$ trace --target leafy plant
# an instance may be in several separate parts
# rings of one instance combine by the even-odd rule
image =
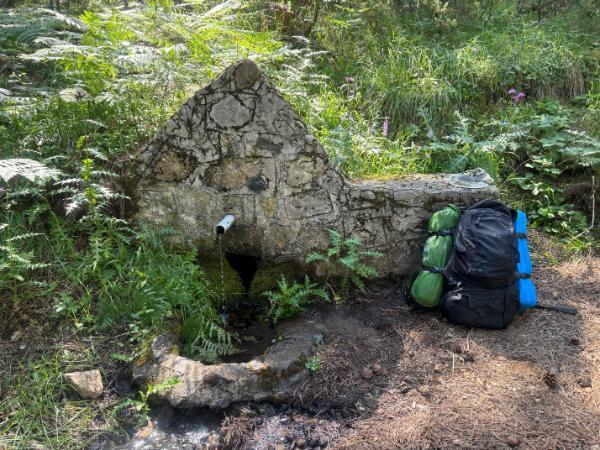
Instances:
[[[533,227],[542,227],[550,233],[571,236],[579,234],[587,228],[585,215],[574,207],[565,197],[567,185],[565,175],[572,177],[593,177],[600,167],[600,142],[586,133],[570,128],[570,112],[557,102],[545,100],[537,103],[533,112],[527,113],[525,120],[516,123],[510,128],[520,130],[514,157],[524,169],[520,174],[512,176],[510,180],[529,196],[529,214]]]
[[[340,285],[345,291],[352,285],[362,291],[365,291],[365,285],[364,280],[376,277],[378,273],[376,269],[366,263],[364,259],[371,258],[377,258],[384,255],[380,252],[372,250],[365,250],[360,240],[352,238],[344,238],[341,233],[335,230],[329,230],[331,244],[325,253],[312,253],[305,259],[306,263],[322,263],[326,268],[326,277],[325,282],[331,289],[331,285],[327,282],[334,276],[340,278]],[[334,292],[334,299],[339,300]]]
[[[326,291],[313,282],[306,275],[303,283],[295,282],[289,283],[283,274],[277,284],[278,286],[278,291],[267,291],[263,294],[269,301],[269,307],[267,311],[267,316],[275,323],[282,319],[290,318],[300,313],[317,298],[323,301],[330,301]]]
[[[305,368],[309,370],[312,374],[316,372],[320,369],[321,363],[320,359],[318,356],[314,355],[314,356],[309,357],[305,363]]]
[[[170,388],[178,384],[180,380],[176,377],[172,377],[158,384],[148,383],[146,390],[138,392],[139,399],[127,399],[119,403],[113,411],[113,415],[117,416],[129,408],[134,408],[139,414],[137,426],[142,426],[146,424],[150,418],[150,407],[149,400],[152,396]]]

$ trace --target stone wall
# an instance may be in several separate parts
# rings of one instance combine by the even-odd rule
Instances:
[[[156,226],[170,226],[180,231],[179,239],[197,245],[204,258],[217,256],[214,227],[226,213],[236,215],[235,224],[224,237],[224,251],[259,257],[263,267],[285,262],[302,263],[308,252],[325,249],[329,243],[327,229],[338,229],[346,235],[358,238],[370,248],[380,250],[386,256],[374,262],[382,276],[403,275],[417,271],[426,233],[426,223],[432,212],[451,202],[462,206],[498,194],[486,172],[462,176],[442,175],[418,175],[391,181],[371,181],[349,182],[330,161],[324,150],[292,108],[280,95],[252,61],[245,60],[228,68],[213,82],[198,92],[170,119],[157,137],[141,151],[138,170],[139,180],[136,193],[139,218]]]

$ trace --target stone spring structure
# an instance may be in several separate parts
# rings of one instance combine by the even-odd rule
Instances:
[[[251,60],[244,60],[227,68],[217,79],[191,97],[167,123],[161,133],[141,151],[138,169],[139,179],[136,191],[138,209],[137,216],[158,227],[168,226],[180,231],[179,236],[197,246],[202,259],[218,256],[214,227],[226,213],[235,215],[236,221],[224,240],[224,251],[259,258],[262,268],[290,262],[302,265],[306,255],[312,251],[325,249],[329,244],[327,229],[339,229],[345,236],[358,238],[369,248],[380,250],[385,256],[373,262],[382,277],[404,275],[417,271],[426,231],[426,223],[432,212],[450,202],[460,205],[468,205],[480,199],[496,195],[496,190],[485,172],[469,178],[446,175],[418,175],[390,181],[348,181],[330,161],[324,150],[292,108],[279,94],[267,78]]]
[[[141,151],[136,194],[137,216],[158,227],[170,226],[179,231],[179,239],[196,245],[203,260],[217,259],[219,254],[214,227],[228,213],[236,216],[235,224],[225,236],[224,249],[228,253],[253,257],[260,261],[258,275],[269,268],[303,265],[305,256],[314,250],[324,250],[329,244],[328,229],[339,229],[345,236],[358,238],[369,248],[380,250],[385,256],[372,262],[383,276],[402,276],[418,270],[423,243],[426,236],[426,223],[432,212],[448,203],[466,205],[497,193],[486,172],[458,175],[412,176],[393,181],[348,181],[329,161],[325,152],[290,106],[278,93],[253,62],[246,60],[226,69],[221,76],[190,99],[168,122],[161,133]],[[327,336],[327,323],[317,316],[308,320],[300,318],[284,323],[277,333],[281,338],[266,353],[247,362],[209,365],[176,355],[176,338],[171,335],[160,336],[152,343],[150,360],[133,370],[134,381],[161,383],[174,376],[180,382],[157,395],[173,406],[223,408],[234,402],[247,401],[281,400],[287,398],[307,375],[304,363],[318,343],[316,337]],[[202,265],[206,271],[220,263]]]

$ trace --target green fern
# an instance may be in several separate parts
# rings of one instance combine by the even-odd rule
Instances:
[[[365,280],[377,277],[378,273],[376,269],[365,262],[366,258],[378,258],[384,255],[376,250],[364,249],[360,240],[353,238],[344,238],[342,234],[335,230],[328,230],[331,244],[325,253],[313,253],[308,255],[305,260],[306,263],[321,263],[326,267],[327,273],[325,283],[331,287],[328,282],[331,277],[339,277],[341,286],[345,291],[352,285],[361,291],[365,291]],[[334,294],[334,298],[339,299],[339,296]]]
[[[37,161],[23,158],[14,158],[8,159],[0,160],[0,179],[8,183],[15,178],[21,177],[34,183],[41,183],[53,179],[57,179],[62,175],[59,170],[49,167]]]
[[[316,284],[311,282],[310,278],[306,275],[303,283],[295,282],[290,284],[282,274],[278,284],[278,291],[267,291],[262,294],[269,300],[269,307],[267,311],[267,316],[275,323],[282,319],[289,318],[294,316],[300,313],[317,298],[323,301],[329,301],[329,297],[326,291]]]

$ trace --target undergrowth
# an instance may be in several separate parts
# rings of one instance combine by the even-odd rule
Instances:
[[[363,0],[318,1],[174,2],[169,0],[132,2],[10,0],[0,14],[0,303],[1,337],[6,339],[38,314],[71,328],[80,336],[117,333],[139,350],[159,331],[179,321],[186,353],[209,361],[234,351],[237,344],[214,307],[215,288],[207,280],[192,251],[168,245],[169,230],[154,230],[128,220],[131,205],[126,186],[135,153],[185,100],[229,64],[243,58],[255,59],[304,119],[333,160],[350,178],[403,176],[419,172],[455,172],[482,166],[494,177],[506,201],[527,211],[532,225],[566,242],[575,253],[597,247],[596,227],[600,158],[600,67],[598,22],[600,15],[596,2],[521,1],[441,2],[436,0],[375,2]],[[0,408],[0,446],[27,448],[38,441],[54,448],[77,447],[74,430],[87,428],[93,414],[85,402],[62,402],[60,348],[32,360],[3,380]],[[340,276],[344,290],[376,274],[364,259],[377,255],[365,252],[357,241],[332,234],[333,245],[327,254],[311,255],[333,278]],[[309,281],[297,285],[286,282],[272,297],[272,318],[278,321],[322,292]],[[513,88],[524,93],[518,100],[506,93]]]

